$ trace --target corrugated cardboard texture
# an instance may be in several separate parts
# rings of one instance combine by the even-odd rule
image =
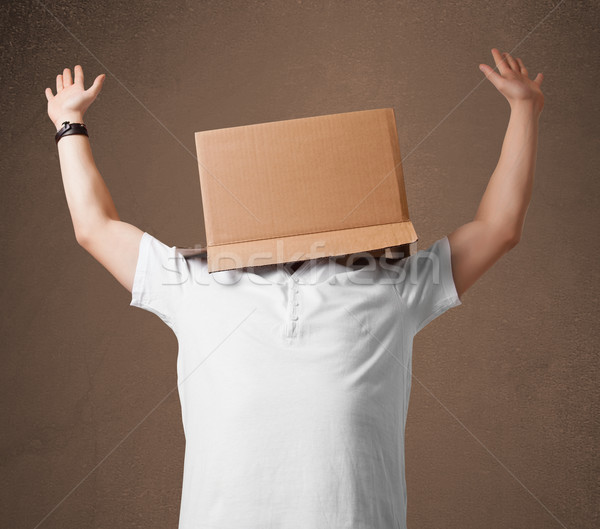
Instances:
[[[409,217],[394,111],[390,108],[350,112],[204,131],[195,133],[207,239],[209,271],[354,253],[409,244],[418,239]]]

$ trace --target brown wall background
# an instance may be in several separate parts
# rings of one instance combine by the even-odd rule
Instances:
[[[410,528],[598,527],[598,314],[599,102],[599,10],[596,2],[378,2],[250,1],[89,2],[35,1],[3,3],[1,9],[2,277],[2,402],[0,526],[9,528],[118,527],[175,528],[178,520],[184,443],[176,385],[176,337],[154,315],[129,307],[130,295],[97,262],[76,244],[62,185],[53,125],[48,118],[44,93],[64,67],[83,65],[87,88],[100,72],[108,75],[102,92],[86,115],[96,162],[111,192],[121,217],[169,244],[186,246],[205,242],[193,132],[200,130],[391,106],[396,112],[411,216],[424,247],[471,219],[498,159],[509,115],[509,105],[477,69],[480,62],[492,65],[491,47],[522,57],[533,76],[542,71],[546,105],[542,115],[535,187],[522,242],[465,294],[463,304],[430,325],[415,338],[412,391],[406,443],[409,522]]]

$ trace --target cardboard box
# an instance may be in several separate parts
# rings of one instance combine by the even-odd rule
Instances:
[[[209,272],[373,251],[391,257],[391,251],[412,255],[416,250],[417,235],[409,217],[394,110],[386,108],[272,122],[197,132],[195,136],[207,240],[206,249],[184,249],[183,254],[189,256],[206,251]]]

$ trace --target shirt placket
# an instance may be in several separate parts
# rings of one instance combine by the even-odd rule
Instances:
[[[298,332],[299,320],[300,298],[300,294],[299,283],[291,276],[288,281],[288,293],[287,298],[286,319],[284,333],[286,337],[291,338],[296,337]]]

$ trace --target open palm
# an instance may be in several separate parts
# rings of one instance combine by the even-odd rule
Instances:
[[[65,116],[84,113],[96,98],[100,92],[105,78],[105,74],[98,75],[89,89],[85,90],[84,85],[84,74],[81,66],[77,65],[74,69],[75,77],[73,81],[70,68],[65,68],[62,74],[57,75],[56,82],[56,95],[53,96],[51,88],[46,88],[45,93],[48,103],[48,115],[54,124]]]
[[[498,49],[492,48],[492,53],[498,72],[496,72],[489,66],[485,64],[480,64],[480,68],[491,82],[511,104],[523,101],[531,101],[540,113],[544,104],[544,97],[540,87],[543,79],[543,73],[538,73],[535,79],[531,80],[528,75],[528,71],[520,57],[515,59],[507,52],[500,53]]]

